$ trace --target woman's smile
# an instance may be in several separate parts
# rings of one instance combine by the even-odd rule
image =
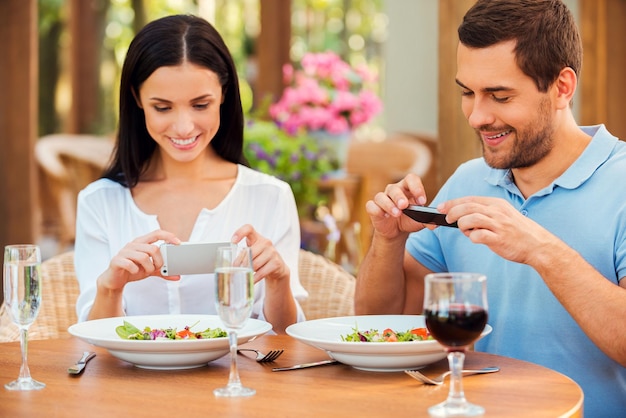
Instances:
[[[197,142],[199,136],[192,136],[194,137],[186,138],[187,139],[179,138],[175,138],[171,137],[169,138],[170,140],[174,145],[177,149],[189,149],[193,147]]]

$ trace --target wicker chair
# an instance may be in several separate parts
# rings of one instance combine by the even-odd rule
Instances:
[[[336,264],[324,257],[305,250],[300,250],[299,265],[299,274],[301,283],[309,293],[309,297],[300,303],[308,320],[329,317],[354,315],[354,294],[356,282],[355,277]]]
[[[37,340],[64,337],[69,337],[67,330],[69,326],[77,322],[77,318],[75,310],[75,305],[79,292],[78,284],[74,270],[74,254],[70,251],[53,257],[42,262],[41,270],[42,278],[42,303],[38,316],[29,329],[29,340]],[[0,342],[16,341],[20,340],[19,329],[12,322],[4,302],[0,308]]]
[[[110,158],[115,143],[107,137],[70,134],[54,134],[42,137],[35,143],[35,157],[39,167],[40,183],[40,197],[41,207],[39,215],[41,219],[43,233],[55,237],[58,242],[59,253],[65,251],[73,245],[75,236],[76,199],[78,192],[90,183],[100,177]]]
[[[74,253],[69,251],[43,261],[41,269],[43,278],[42,303],[39,315],[29,329],[29,340],[38,340],[51,338],[68,337],[67,327],[77,322],[75,305],[79,290],[74,268]],[[300,250],[299,268],[300,280],[309,293],[309,297],[301,303],[307,319],[353,315],[354,311],[353,301],[356,278],[324,257],[305,250]],[[0,306],[0,342],[19,341],[19,330],[12,322],[5,305]]]

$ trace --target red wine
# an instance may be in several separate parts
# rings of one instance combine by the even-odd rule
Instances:
[[[425,315],[426,325],[429,331],[438,342],[447,347],[452,349],[457,348],[462,348],[470,344],[479,337],[487,322],[487,312],[483,308],[476,306],[467,306],[456,304],[440,309],[436,307],[432,307],[425,309]]]

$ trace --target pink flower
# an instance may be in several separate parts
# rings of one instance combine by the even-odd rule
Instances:
[[[366,114],[375,114],[379,113],[382,109],[382,104],[376,95],[369,91],[360,91],[359,97],[359,101],[363,110]]]
[[[365,65],[361,65],[356,68],[355,67],[355,72],[361,77],[364,83],[372,83],[378,80],[377,79],[377,78]]]
[[[318,130],[323,129],[326,122],[330,116],[328,111],[329,110],[321,107],[303,107],[300,113],[302,125],[308,126],[310,130]]]
[[[286,85],[291,83],[293,79],[294,69],[292,65],[290,64],[285,64],[282,69],[283,75],[283,81]]]
[[[340,112],[349,112],[360,107],[360,102],[358,96],[347,91],[338,91],[331,103],[331,107],[332,107]]]
[[[383,109],[379,99],[368,86],[377,79],[366,66],[352,67],[333,52],[309,53],[302,58],[300,70],[288,64],[283,67],[283,77],[287,86],[279,101],[270,106],[270,115],[274,121],[286,131],[293,134],[301,130],[310,131],[324,129],[333,133],[342,133],[368,122]]]
[[[349,131],[350,127],[348,121],[344,118],[336,118],[328,121],[325,125],[325,130],[332,134],[338,134],[343,133]]]

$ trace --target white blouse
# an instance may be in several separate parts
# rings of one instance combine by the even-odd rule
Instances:
[[[199,212],[189,242],[229,242],[235,230],[246,224],[250,224],[262,235],[270,240],[281,255],[291,272],[290,284],[294,298],[304,300],[308,295],[298,278],[298,259],[300,244],[300,233],[298,213],[293,194],[288,184],[276,178],[239,165],[237,178],[232,188],[219,205],[211,210],[204,208]],[[144,213],[136,205],[129,189],[108,179],[99,179],[86,187],[78,194],[75,252],[75,267],[80,289],[76,309],[79,321],[85,321],[93,305],[96,293],[96,280],[108,267],[111,259],[123,247],[135,238],[161,228],[157,216]],[[215,301],[214,274],[200,275],[182,275],[180,281],[170,281],[154,276],[125,285],[123,295],[123,308],[126,315],[171,314],[216,314]],[[262,280],[255,285],[255,299],[252,314],[253,318],[264,319],[263,310],[265,284]],[[301,308],[297,302],[299,322],[305,319]]]

